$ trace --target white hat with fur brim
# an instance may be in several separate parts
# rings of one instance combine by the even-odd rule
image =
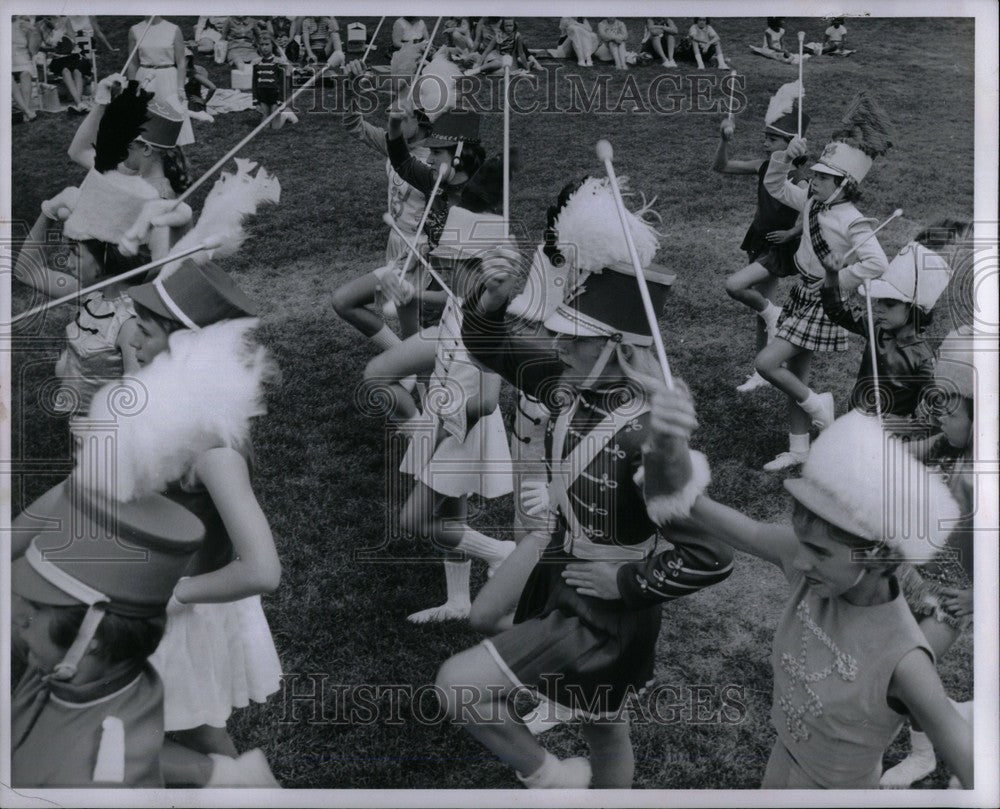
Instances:
[[[814,442],[799,478],[786,479],[785,486],[795,500],[828,523],[874,544],[886,544],[901,560],[916,563],[928,562],[943,548],[959,517],[958,505],[940,476],[911,454],[904,442],[884,430],[876,417],[854,410],[838,419]]]

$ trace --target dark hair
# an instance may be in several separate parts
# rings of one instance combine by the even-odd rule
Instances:
[[[956,218],[944,217],[932,223],[918,233],[912,240],[932,250],[947,246],[960,240],[969,230],[973,226],[970,221]]]
[[[179,145],[168,149],[161,149],[163,171],[175,193],[179,195],[186,191],[190,184],[186,159],[183,150]]]
[[[784,18],[769,17],[771,18],[766,18],[767,20],[768,27],[776,31],[780,30],[783,26]]]
[[[845,176],[836,177],[836,186],[841,189],[839,196],[839,200],[853,203],[862,199],[862,193],[858,182],[852,178]]]
[[[704,18],[693,18],[693,21],[696,25],[699,19],[705,19],[706,23],[706,25],[710,25],[711,23],[711,19],[706,17]]]
[[[484,147],[477,143],[465,142],[458,160],[457,171],[465,173],[470,178],[477,172],[485,160],[486,156]]]
[[[97,239],[86,239],[79,242],[82,248],[86,248],[100,268],[100,278],[105,279],[115,277],[123,273],[151,262],[151,255],[147,246],[142,246],[136,256],[127,256],[123,255],[117,245]],[[137,278],[134,283],[140,283]]]
[[[174,332],[185,328],[184,324],[174,319],[166,317],[155,312],[139,302],[133,301],[133,305],[136,315],[139,319],[152,321],[162,328],[166,334],[170,334]]]
[[[548,207],[547,212],[547,223],[543,237],[544,243],[543,252],[555,268],[561,267],[565,262],[565,258],[557,246],[558,240],[558,234],[555,224],[561,211],[566,205],[570,199],[589,177],[585,176],[577,180],[571,181],[563,186],[558,195],[556,204]]]
[[[165,613],[158,616],[144,618],[128,617],[109,612],[101,620],[94,636],[99,645],[98,655],[105,661],[112,664],[125,661],[143,661],[155,652],[162,638],[166,621]],[[59,647],[67,650],[76,638],[87,610],[85,605],[66,607],[34,604],[35,608],[47,608],[53,610],[53,617],[49,627],[49,639]]]

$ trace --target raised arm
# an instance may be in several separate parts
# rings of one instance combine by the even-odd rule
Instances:
[[[720,125],[720,140],[712,170],[720,173],[735,174],[756,174],[762,164],[763,160],[736,160],[729,157],[728,148],[729,142],[734,132],[733,124],[725,118]]]
[[[281,569],[270,527],[253,491],[245,458],[234,449],[222,447],[208,451],[200,457],[195,467],[196,476],[208,491],[232,542],[235,559],[218,570],[179,581],[174,593],[181,603],[215,603],[232,601],[274,591],[280,582]]]
[[[697,499],[691,513],[691,519],[700,529],[730,546],[789,571],[798,546],[793,529],[789,525],[761,523],[750,518],[738,511],[715,501],[704,495]]]
[[[930,738],[935,750],[941,754],[952,771],[959,779],[965,788],[973,788],[973,729],[955,710],[944,689],[934,664],[928,654],[921,649],[913,649],[902,658],[894,671],[887,696],[900,700]]]
[[[806,152],[807,147],[805,139],[799,138],[793,138],[785,150],[772,153],[764,178],[764,186],[770,195],[787,206],[802,211],[808,202],[808,191],[800,187],[788,179],[788,174],[795,159]]]

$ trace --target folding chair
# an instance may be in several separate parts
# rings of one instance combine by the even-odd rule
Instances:
[[[367,30],[365,25],[358,22],[350,23],[346,26],[347,34],[347,39],[345,45],[345,53],[350,54],[360,54],[364,52],[367,44]]]

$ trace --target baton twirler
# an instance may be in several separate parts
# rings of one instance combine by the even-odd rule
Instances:
[[[387,212],[383,214],[383,220],[404,242],[411,256],[421,263],[435,281],[440,285],[447,295],[458,303],[457,297],[448,286],[442,277],[419,252],[415,244],[410,242],[403,233],[398,226],[390,213]]]

